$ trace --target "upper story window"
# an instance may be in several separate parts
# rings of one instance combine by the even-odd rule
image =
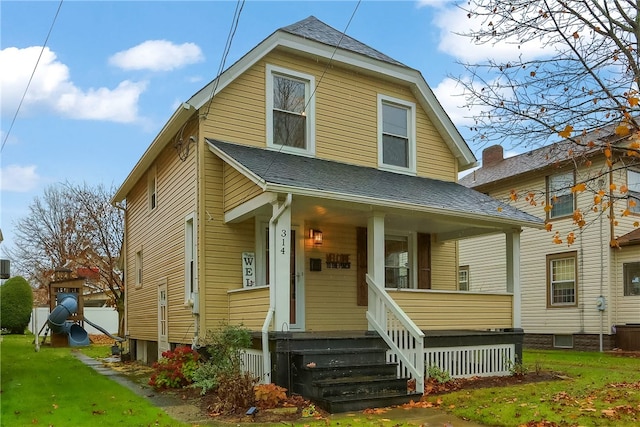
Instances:
[[[460,266],[458,272],[459,290],[462,291],[469,291],[470,289],[469,270],[469,266],[467,265],[465,266]]]
[[[155,165],[150,167],[148,171],[147,179],[148,187],[148,202],[149,210],[154,210],[157,205],[157,178],[156,169]]]
[[[627,172],[628,201],[629,209],[632,212],[636,213],[640,213],[640,171],[628,169]]]
[[[552,206],[552,208],[548,214],[549,219],[560,217],[569,216],[573,214],[575,207],[574,195],[570,189],[575,185],[575,178],[573,170],[571,171],[553,175],[547,177],[547,198],[546,202]]]
[[[547,255],[548,299],[548,307],[577,306],[577,256],[576,252],[570,252],[561,254]]]
[[[416,168],[415,121],[415,104],[394,98],[378,95],[378,162],[380,168],[394,171],[415,173]]]
[[[640,296],[640,262],[631,262],[629,263],[623,263],[624,288],[624,296]]]
[[[315,150],[314,135],[315,131],[314,102],[311,96],[314,86],[314,77],[275,66],[267,65],[267,145],[285,152],[304,154],[313,154]]]

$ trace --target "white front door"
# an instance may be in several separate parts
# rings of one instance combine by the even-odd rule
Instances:
[[[168,339],[168,327],[167,304],[167,284],[165,279],[159,283],[158,290],[158,359],[162,358],[162,353],[170,349]]]

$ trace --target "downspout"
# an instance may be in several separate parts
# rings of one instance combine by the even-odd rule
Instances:
[[[269,253],[271,254],[269,262],[274,264],[269,269],[269,309],[262,328],[262,342],[264,379],[265,383],[271,383],[271,360],[269,348],[269,341],[268,336],[269,328],[275,309],[275,267],[275,241],[275,225],[277,221],[287,208],[291,205],[292,199],[292,194],[288,193],[283,204],[273,215],[269,222]]]

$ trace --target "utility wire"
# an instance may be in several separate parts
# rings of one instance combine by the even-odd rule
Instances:
[[[204,115],[205,119],[208,116],[214,96],[218,86],[220,79],[221,74],[224,69],[227,57],[229,53],[233,39],[235,35],[238,26],[240,15],[242,11],[244,6],[245,0],[238,0],[236,4],[236,8],[234,12],[234,15],[225,46],[215,81],[210,94],[210,98],[206,113]]]
[[[33,78],[38,66],[43,53],[53,29],[58,16],[62,6],[64,0],[60,0],[59,4],[44,43],[41,50],[26,87],[17,108],[5,137],[0,148],[0,152],[2,152],[11,132],[27,93]]]

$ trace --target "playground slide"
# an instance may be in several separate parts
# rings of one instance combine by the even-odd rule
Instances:
[[[89,345],[89,339],[88,334],[84,328],[72,321],[66,321],[69,316],[77,311],[78,305],[76,297],[70,293],[69,295],[63,296],[61,300],[50,314],[48,318],[48,323],[49,327],[53,333],[68,334],[69,346],[84,346]]]
[[[116,341],[120,342],[124,342],[125,340],[124,338],[118,337],[113,335],[98,325],[90,321],[85,317],[84,316],[84,321],[90,325]]]

